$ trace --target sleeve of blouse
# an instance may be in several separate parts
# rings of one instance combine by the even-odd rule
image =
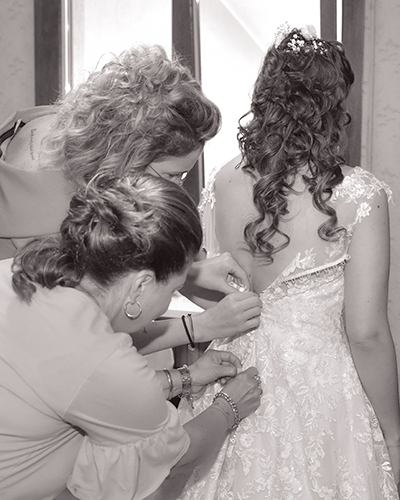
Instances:
[[[166,401],[160,384],[156,378],[156,374],[134,347],[121,347],[106,359],[83,385],[69,406],[64,419],[79,428],[86,434],[77,458],[73,472],[67,486],[73,494],[83,500],[140,500],[154,492],[168,475],[171,469],[187,451],[190,440],[179,421],[177,411],[173,405]]]

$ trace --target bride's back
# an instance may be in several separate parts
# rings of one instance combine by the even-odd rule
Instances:
[[[297,259],[297,271],[301,270],[302,261],[305,268],[316,267],[329,263],[331,252],[327,251],[328,246],[335,244],[321,238],[318,233],[318,228],[329,219],[327,215],[317,210],[313,204],[311,195],[302,179],[302,172],[297,175],[293,187],[295,192],[288,194],[288,213],[279,224],[280,231],[289,237],[289,244],[273,254],[273,261],[269,263],[267,258],[261,254],[252,252],[244,237],[245,226],[251,221],[256,219],[258,213],[253,201],[253,187],[255,180],[241,169],[237,168],[240,158],[236,158],[217,172],[214,185],[215,205],[215,236],[220,253],[228,251],[247,272],[254,291],[260,293],[278,278],[285,269]],[[276,233],[270,241],[276,249],[285,243],[287,239]],[[345,224],[347,218],[340,207],[337,207],[339,220]],[[332,255],[332,261],[338,256]]]

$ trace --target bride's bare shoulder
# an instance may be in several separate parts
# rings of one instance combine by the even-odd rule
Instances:
[[[240,154],[222,166],[218,172],[216,178],[217,184],[224,184],[228,183],[230,184],[243,182],[244,173],[240,167],[241,159],[242,159]]]
[[[252,193],[254,181],[249,175],[244,172],[240,166],[241,156],[237,156],[222,167],[215,178],[214,190],[216,199],[218,199],[220,206],[225,206],[230,207],[230,210],[239,209],[239,205],[243,209],[245,203],[252,200]],[[238,199],[241,202],[238,204]]]

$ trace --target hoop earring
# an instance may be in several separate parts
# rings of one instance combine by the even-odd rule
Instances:
[[[126,316],[129,320],[133,320],[138,319],[142,312],[142,308],[140,303],[137,301],[136,301],[133,303],[129,301],[124,306],[124,312]],[[127,309],[129,305],[133,305],[133,306],[137,305],[138,309],[138,312],[135,314],[131,314]]]

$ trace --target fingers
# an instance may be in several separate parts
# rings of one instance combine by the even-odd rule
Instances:
[[[212,352],[214,352],[218,358],[221,364],[229,363],[234,366],[237,370],[241,368],[242,365],[240,360],[237,356],[232,353],[228,351],[218,351],[216,350]],[[207,352],[211,352],[213,350],[211,350]]]
[[[250,289],[250,283],[247,274],[236,261],[231,255],[230,253],[226,252],[222,254],[221,253],[220,257],[223,261],[226,268],[227,276],[227,282],[229,287],[225,293],[234,293],[238,291],[242,292]]]
[[[248,368],[242,372],[242,375],[247,375],[255,380],[254,377],[256,375],[258,375],[258,371],[256,367],[250,367]],[[256,380],[255,383],[257,383]]]

